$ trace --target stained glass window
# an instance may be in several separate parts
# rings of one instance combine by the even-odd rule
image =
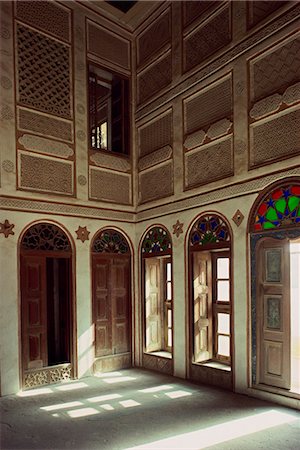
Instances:
[[[23,250],[30,250],[53,251],[70,251],[71,247],[68,239],[64,232],[60,228],[53,224],[43,223],[39,223],[29,228],[23,238],[21,246]]]
[[[216,215],[205,215],[200,217],[193,227],[190,234],[190,246],[194,246],[199,245],[203,246],[207,244],[217,243],[222,242],[230,242],[230,236],[228,228],[222,218]]]
[[[254,231],[258,231],[274,229],[291,226],[300,225],[300,185],[290,184],[276,189],[266,195],[257,207],[254,217],[254,223],[253,225]]]
[[[155,227],[148,231],[143,241],[142,248],[142,254],[146,255],[149,254],[155,254],[170,253],[171,248],[172,244],[171,243],[171,239],[169,234],[164,228],[160,227]]]
[[[101,231],[94,241],[93,246],[93,251],[99,253],[112,253],[125,254],[130,252],[129,247],[127,242],[123,235],[116,231],[108,229],[108,230]]]

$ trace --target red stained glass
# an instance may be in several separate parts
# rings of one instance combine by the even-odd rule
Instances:
[[[262,204],[261,204],[258,210],[258,214],[263,215],[266,213],[267,209],[268,209],[266,204],[264,203]]]
[[[300,186],[295,186],[291,187],[291,192],[293,195],[300,196]]]
[[[256,223],[254,226],[255,231],[259,231],[262,230],[262,226],[260,224]]]
[[[282,189],[279,189],[277,190],[271,194],[271,197],[275,200],[279,199],[279,197],[280,199],[283,193]]]

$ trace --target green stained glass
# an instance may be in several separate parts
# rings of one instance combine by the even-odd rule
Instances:
[[[300,201],[300,198],[293,196],[294,197],[290,197],[288,201],[288,206],[290,211],[293,211],[298,205]]]
[[[290,183],[286,183],[266,193],[254,212],[253,217],[253,231],[257,231],[285,227],[300,226],[300,182],[292,184]]]
[[[105,230],[100,232],[94,241],[93,246],[93,252],[100,253],[112,253],[125,254],[130,253],[128,244],[126,240],[123,235],[118,232],[114,230]]]
[[[286,206],[286,200],[284,199],[279,199],[279,200],[275,202],[275,206],[277,210],[278,211],[283,214],[285,212]],[[273,220],[277,220],[275,219],[270,219]],[[276,217],[277,219],[277,216]]]
[[[274,208],[269,208],[269,209],[266,214],[265,216],[268,220],[273,221],[277,220],[278,218],[277,213]]]
[[[145,237],[143,241],[142,248],[142,255],[153,254],[160,254],[170,252],[172,247],[171,238],[167,230],[161,227],[154,227],[149,230]]]
[[[202,215],[194,225],[191,231],[189,240],[190,242],[190,246],[203,246],[208,244],[212,244],[222,242],[230,242],[230,234],[228,228],[226,224],[222,218],[216,215]]]
[[[263,228],[265,229],[269,229],[276,228],[276,226],[270,222],[266,222],[263,224]]]

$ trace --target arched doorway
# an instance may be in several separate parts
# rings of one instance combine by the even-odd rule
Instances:
[[[131,284],[130,280],[131,276],[131,272],[130,268],[131,260],[130,248],[128,243],[124,236],[118,231],[111,229],[106,229],[99,232],[94,239],[92,243],[92,270],[93,312],[93,321],[95,329],[95,351],[94,372],[106,372],[131,367],[132,363],[131,342]]]
[[[300,390],[300,224],[300,181],[293,179],[271,185],[259,196],[253,207],[250,215],[249,228],[251,244],[251,306],[252,340],[251,350],[252,356],[252,385],[267,390],[281,389],[299,394]]]
[[[188,241],[189,261],[189,325],[189,378],[194,380],[212,384],[221,385],[226,388],[232,389],[232,354],[233,344],[232,309],[233,305],[232,290],[231,239],[231,232],[226,220],[217,213],[205,213],[196,219],[190,230]]]
[[[21,306],[22,364],[22,388],[29,388],[49,384],[72,378],[74,374],[73,359],[73,322],[72,299],[72,251],[69,239],[63,230],[53,223],[38,223],[33,225],[25,232],[20,245]]]

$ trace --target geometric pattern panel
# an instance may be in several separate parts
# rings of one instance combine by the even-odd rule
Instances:
[[[140,158],[145,156],[151,153],[156,150],[172,144],[172,113],[171,111],[161,116],[150,123],[145,125],[139,129],[139,154]]]
[[[21,108],[17,108],[18,116],[18,128],[22,130],[29,131],[38,134],[59,139],[70,142],[73,142],[73,126],[72,122],[52,117],[48,117],[45,115],[36,112]]]
[[[143,356],[143,360],[142,367],[148,369],[152,370],[166,374],[173,375],[173,363],[172,359],[167,358],[163,358],[144,353]]]
[[[205,24],[200,26],[197,30],[193,32],[185,38],[183,43],[184,61],[184,72],[188,71],[202,62],[219,50],[229,44],[231,40],[230,11],[230,7],[226,7],[226,8]]]
[[[216,1],[207,0],[205,1],[186,1],[182,2],[183,12],[183,26],[185,27],[191,23],[203,14],[206,10],[214,5],[216,5],[219,3]]]
[[[163,16],[159,17],[159,19],[152,25],[139,37],[137,41],[138,57],[138,63],[139,65],[143,64],[146,60],[157,52],[161,48],[170,41],[171,37],[171,18],[170,9]]]
[[[131,177],[127,175],[123,175],[111,172],[108,172],[97,169],[90,168],[90,194],[91,199],[99,200],[108,201],[121,204],[131,204],[131,191],[130,187]]]
[[[19,151],[19,167],[20,165],[19,174],[19,188],[31,190],[46,191],[50,193],[59,193],[67,195],[73,195],[73,163],[69,163],[51,159],[34,156]]]
[[[202,147],[195,152],[186,154],[186,185],[188,188],[209,183],[216,180],[225,178],[229,176],[233,175],[233,161],[232,138],[230,137],[216,144]]]
[[[52,155],[64,158],[68,158],[74,154],[74,150],[70,146],[65,143],[47,139],[43,137],[33,136],[35,135],[23,134],[18,140],[19,144],[21,144],[25,149],[50,155]]]
[[[112,154],[98,153],[94,153],[94,154],[90,156],[90,161],[96,165],[99,166],[123,172],[129,172],[131,168],[130,162],[128,159],[122,158],[121,158]]]
[[[219,120],[225,118],[230,119],[232,115],[232,96],[231,77],[227,77],[226,79],[219,82],[189,98],[184,100],[184,116],[185,134],[189,134],[203,127],[206,127]]]
[[[157,255],[170,251],[172,248],[172,244],[171,237],[167,230],[166,230],[161,227],[152,227],[147,233],[143,241],[142,246],[142,254],[145,255],[151,254],[152,255],[158,254]]]
[[[144,170],[153,166],[154,166],[171,158],[172,154],[172,147],[170,146],[165,146],[140,159],[138,163],[138,167],[139,171]]]
[[[300,153],[300,109],[290,112],[290,113],[278,116],[264,123],[259,123],[250,126],[250,146],[251,150],[250,159],[250,166],[255,167],[263,164],[270,163],[279,159],[292,157]]]
[[[169,196],[173,194],[173,163],[167,163],[157,168],[150,170],[146,172],[142,172],[139,177],[140,181],[140,203],[142,203],[161,198]]]
[[[251,62],[250,68],[251,82],[251,95],[252,101],[256,101],[274,93],[282,93],[281,90],[287,86],[299,81],[300,75],[300,36],[287,42],[271,52],[262,56]]]
[[[26,106],[31,107],[40,111],[49,113],[66,118],[71,118],[71,52],[68,46],[42,34],[21,25],[17,25],[17,41],[18,51],[17,62],[18,84],[18,102]]]
[[[45,223],[40,223],[31,226],[26,232],[22,240],[21,246],[22,250],[54,251],[60,251],[67,252],[71,251],[70,243],[67,237],[63,231],[57,226],[53,224]]]
[[[16,16],[23,21],[33,26],[51,34],[61,39],[70,42],[70,32],[71,28],[70,23],[71,16],[69,11],[52,1],[16,1]]]
[[[257,207],[252,218],[251,231],[258,231],[299,226],[300,226],[300,183],[285,183],[265,195]]]
[[[205,215],[200,217],[194,225],[190,233],[189,239],[189,243],[190,247],[201,245],[202,247],[207,244],[223,242],[230,242],[230,235],[228,227],[221,217],[217,215]]]
[[[171,83],[172,79],[172,59],[170,51],[169,53],[142,73],[138,75],[137,79],[138,97],[138,105],[144,102],[156,94]]]
[[[61,382],[70,381],[73,377],[73,369],[71,364],[65,364],[63,365],[55,366],[54,368],[49,367],[36,370],[31,370],[24,373],[23,389],[28,389],[45,385]]]
[[[117,64],[122,67],[129,69],[130,65],[130,42],[122,38],[117,35],[110,32],[93,24],[88,23],[88,52],[89,52],[102,58],[113,63]]]
[[[259,0],[261,1],[248,1],[248,26],[249,28],[254,26],[261,21],[266,18],[275,11],[286,3],[286,1],[275,0],[269,0],[265,1]]]
[[[128,244],[124,236],[115,230],[107,229],[97,234],[93,244],[92,251],[98,253],[110,253],[125,254],[130,252]]]

